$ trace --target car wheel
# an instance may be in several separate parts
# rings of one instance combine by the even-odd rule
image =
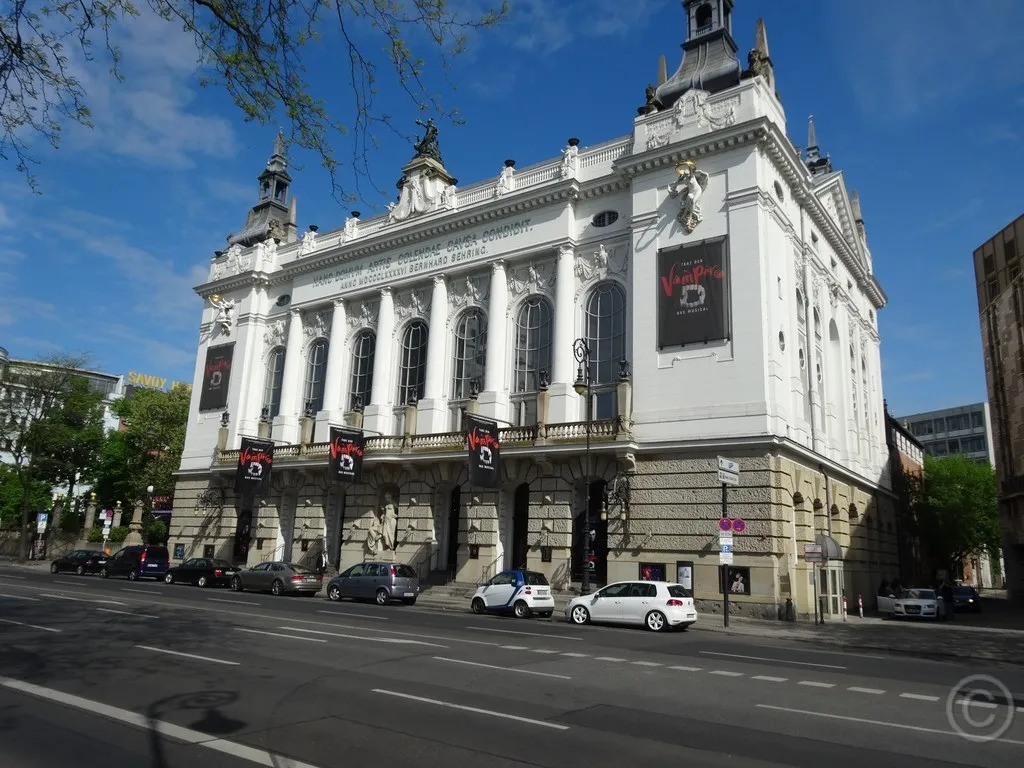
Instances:
[[[375,595],[375,600],[377,604],[382,606],[387,604],[390,600],[390,596],[388,590],[382,587],[378,589]]]
[[[282,596],[284,589],[283,583],[279,580],[275,580],[272,584],[271,591],[273,595],[278,596]]]
[[[168,572],[164,578],[165,583],[170,585],[175,583],[175,579],[172,573]]]
[[[472,612],[479,615],[484,613],[486,608],[485,602],[481,598],[477,597],[472,600],[471,604],[471,608]]]
[[[239,592],[243,591],[242,584],[240,577],[236,576],[232,578],[230,586],[231,590],[235,592]]]
[[[516,617],[521,619],[529,617],[531,613],[530,609],[526,602],[520,600],[515,603],[513,610]]]
[[[128,579],[131,581],[137,581],[139,577],[138,573],[134,570],[131,570],[128,575]]]
[[[100,573],[101,577],[105,579],[110,577],[109,576],[108,568],[105,567],[101,568]]]
[[[648,629],[657,632],[664,630],[667,626],[666,617],[659,611],[652,611],[646,616],[645,623]]]
[[[51,574],[56,574],[60,571],[56,563],[51,563],[50,570]]]
[[[570,613],[570,619],[573,624],[580,625],[584,625],[590,623],[590,615],[588,610],[583,606],[575,606]]]
[[[80,565],[76,568],[75,574],[80,576],[85,575],[85,571],[84,566]]]
[[[200,588],[204,588],[208,586],[210,582],[208,577],[205,574],[199,577],[197,584]]]
[[[341,592],[340,588],[336,585],[331,585],[328,590],[328,598],[332,601],[337,602],[341,600]]]

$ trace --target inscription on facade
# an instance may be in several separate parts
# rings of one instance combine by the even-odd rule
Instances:
[[[433,241],[392,255],[367,257],[342,266],[331,268],[315,274],[312,281],[312,287],[317,288],[328,286],[341,291],[388,283],[433,270],[485,258],[489,255],[494,244],[512,238],[520,238],[533,230],[530,218],[522,218],[495,226],[477,229],[442,240]]]

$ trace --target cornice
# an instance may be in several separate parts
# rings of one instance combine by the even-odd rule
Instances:
[[[767,126],[771,124],[767,118],[762,117],[685,140],[629,156],[613,163],[613,169],[627,177],[630,177],[668,166],[674,166],[685,159],[693,159],[729,150],[745,144],[761,142],[766,135]]]
[[[223,278],[219,280],[202,284],[193,288],[194,292],[204,299],[216,294],[227,294],[240,288],[265,288],[269,286],[272,276],[265,272],[248,272]]]

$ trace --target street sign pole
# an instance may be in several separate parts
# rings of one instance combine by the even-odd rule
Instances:
[[[729,596],[728,573],[728,566],[724,564],[720,566],[723,592],[723,619],[725,628],[729,628]],[[728,519],[727,483],[722,483],[722,519]]]

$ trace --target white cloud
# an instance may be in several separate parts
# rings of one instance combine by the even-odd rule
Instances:
[[[14,223],[12,217],[2,202],[0,202],[0,229],[11,227]]]
[[[21,323],[27,320],[40,321],[61,322],[58,307],[51,303],[16,294],[8,294],[0,305],[0,327],[10,327]]]

